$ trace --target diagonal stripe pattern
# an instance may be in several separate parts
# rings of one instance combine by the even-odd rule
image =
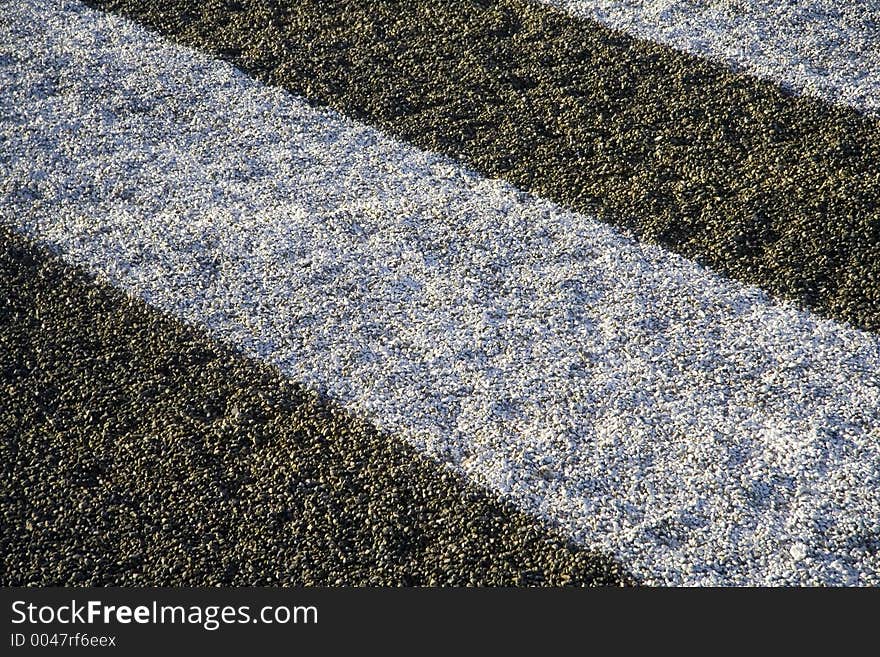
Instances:
[[[0,449],[3,585],[213,585],[613,585],[630,581],[617,565],[574,545],[530,516],[454,475],[402,441],[385,435],[287,380],[271,367],[242,357],[197,331],[79,273],[5,228],[0,228],[0,367],[4,396],[0,411]]]
[[[399,143],[374,130],[252,81],[224,64],[158,40],[127,22],[71,5],[63,12],[54,3],[16,2],[8,30],[15,55],[1,73],[9,109],[1,128],[9,156],[2,204],[4,221],[56,246],[66,259],[280,368],[285,375],[316,388],[529,511],[553,521],[579,542],[609,551],[649,584],[877,583],[880,450],[880,339],[810,315],[649,245],[639,244],[588,217],[472,173],[453,162]]]
[[[773,84],[731,72],[726,68],[526,0],[422,0],[406,3],[384,0],[227,2],[94,0],[93,5],[121,12],[178,41],[226,59],[265,82],[284,87],[315,104],[325,104],[426,149],[463,159],[483,175],[503,178],[523,189],[599,218],[734,277],[832,317],[871,330],[880,330],[880,137],[879,121],[852,110],[785,93]]]
[[[779,83],[793,91],[815,95],[831,103],[846,105],[876,116],[880,110],[880,51],[876,46],[880,38],[880,4],[874,0],[801,0],[790,2],[770,0],[541,0],[547,3],[651,41],[666,44],[694,54],[721,60],[733,68],[746,70]]]

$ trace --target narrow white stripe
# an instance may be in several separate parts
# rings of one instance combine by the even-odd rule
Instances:
[[[832,103],[847,105],[873,115],[880,113],[880,0],[539,0],[639,37],[674,47],[686,52],[722,61],[737,70],[741,69],[781,84],[792,91],[813,95]]]
[[[278,365],[286,374],[316,387],[532,511],[558,522],[578,540],[611,551],[651,583],[880,583],[880,338],[801,313],[653,247],[637,244],[593,220],[487,179],[246,78],[226,65],[160,41],[129,23],[67,3],[19,0],[7,6],[8,21],[0,34],[0,138],[3,142],[0,219],[61,248],[66,258],[94,270],[114,284]]]

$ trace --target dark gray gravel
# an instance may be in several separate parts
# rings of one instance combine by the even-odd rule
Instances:
[[[6,228],[0,228],[0,451],[2,514],[0,584],[5,585],[441,585],[617,585],[632,581],[612,561],[573,546],[539,522],[469,484],[399,440],[384,435],[288,381],[267,365],[246,359],[195,330],[84,276]]]
[[[724,62],[733,68],[742,69],[803,94],[818,97],[830,103],[849,106],[876,117],[880,116],[880,50],[875,46],[880,40],[880,4],[874,0],[713,0],[697,2],[689,0],[539,0],[628,33],[700,56]]]
[[[90,0],[87,4],[124,14],[178,41],[226,59],[255,76],[380,127],[419,146],[464,159],[486,175],[502,177],[524,189],[587,212],[734,277],[866,330],[880,330],[880,136],[877,120],[811,99],[792,96],[770,83],[734,73],[723,67],[524,0],[395,2],[391,0],[197,1],[134,2],[130,0]]]

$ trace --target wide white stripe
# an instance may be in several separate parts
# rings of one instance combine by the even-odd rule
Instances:
[[[0,138],[3,142],[0,219],[58,246],[68,258],[136,295],[276,364],[288,375],[314,386],[522,505],[557,522],[579,541],[610,550],[647,581],[673,583],[880,583],[880,339],[772,302],[758,291],[720,278],[685,260],[628,239],[596,221],[470,173],[452,162],[393,141],[375,131],[250,80],[227,65],[163,42],[121,19],[46,0],[18,0],[7,6],[0,42]]]
[[[631,34],[701,56],[721,60],[737,70],[741,69],[776,82],[796,92],[810,94],[836,104],[844,104],[873,115],[880,113],[880,0],[539,0]]]

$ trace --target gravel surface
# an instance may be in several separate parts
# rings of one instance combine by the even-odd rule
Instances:
[[[609,585],[629,581],[614,563],[577,548],[529,516],[473,486],[400,441],[387,436],[284,378],[273,368],[244,357],[175,320],[81,274],[5,228],[0,228],[0,429],[2,585],[523,585]]]
[[[652,246],[636,243],[602,224],[385,137],[374,130],[254,81],[227,65],[158,40],[130,23],[76,6],[23,0],[13,3],[8,37],[13,54],[0,72],[6,106],[0,133],[7,151],[0,219],[56,246],[67,260],[279,367],[282,374],[313,388],[507,498],[559,525],[578,543],[603,549],[649,584],[880,584],[880,337],[812,316]]]
[[[880,2],[876,0],[540,0],[648,40],[679,48],[687,52],[721,60],[733,68],[742,69],[780,83],[796,92],[812,94],[829,102],[848,105],[876,116],[880,111]]]
[[[288,89],[316,104],[325,104],[425,149],[462,159],[484,175],[506,179],[518,187],[616,225],[730,276],[864,329],[880,330],[880,132],[878,121],[852,110],[785,93],[776,86],[666,47],[646,42],[541,4],[523,1],[419,0],[402,4],[393,0],[204,2],[200,0],[101,0],[91,4],[123,13],[181,42],[230,61],[261,80]]]

